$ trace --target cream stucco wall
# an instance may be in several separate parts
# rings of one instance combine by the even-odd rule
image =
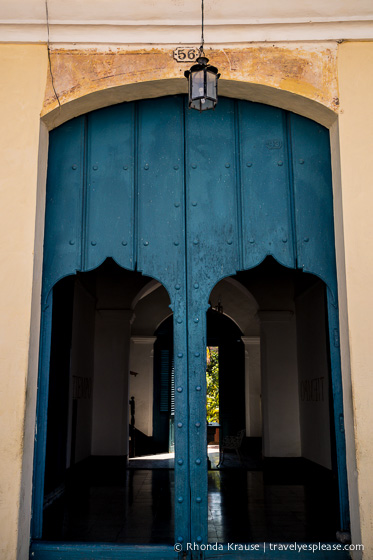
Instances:
[[[372,219],[373,199],[373,179],[372,164],[373,142],[373,116],[372,103],[373,81],[373,42],[348,43],[340,45],[338,60],[338,68],[340,103],[340,162],[346,272],[346,289],[352,390],[352,398],[355,420],[356,472],[349,474],[357,478],[359,506],[361,522],[361,538],[365,548],[364,559],[373,559],[373,486],[372,482],[373,464],[373,409],[372,405],[373,385],[373,358],[372,347],[373,325],[373,292],[372,288],[373,274],[373,223]],[[356,517],[352,516],[353,531],[356,531]]]
[[[29,355],[31,309],[32,305],[36,203],[37,193],[40,115],[44,94],[47,70],[47,54],[45,46],[31,45],[0,45],[0,120],[1,124],[0,145],[0,283],[1,289],[0,312],[0,365],[1,379],[0,402],[0,446],[1,468],[0,527],[0,557],[4,560],[16,559],[19,506],[23,499],[20,491],[24,441],[24,429],[27,375],[29,358],[35,363],[35,353]],[[37,342],[34,338],[34,352],[37,348]],[[29,403],[35,409],[35,403]],[[32,472],[28,472],[29,480]]]
[[[42,45],[10,45],[0,45],[1,176],[0,265],[1,310],[0,319],[0,351],[1,367],[0,422],[1,491],[0,506],[0,558],[6,560],[25,560],[28,556],[33,440],[36,399],[36,383],[43,218],[43,192],[45,181],[46,131],[40,128],[40,114],[43,104],[48,64],[46,47]],[[371,105],[373,86],[373,42],[347,42],[338,46],[337,64],[340,105],[339,131],[336,122],[332,127],[338,274],[340,295],[341,346],[345,396],[346,428],[353,540],[365,544],[365,560],[373,558],[373,486],[370,481],[373,470],[373,412],[369,402],[373,389],[371,341],[373,330],[373,296],[370,288],[373,275],[373,254],[370,243],[373,237],[372,219],[373,197],[372,173],[370,167],[373,148],[373,113]],[[293,101],[297,112],[311,116],[306,92],[289,93],[286,103]],[[331,105],[324,104],[327,115],[325,124],[330,125],[334,117]],[[276,104],[276,93],[283,94],[272,86],[266,102]],[[240,97],[252,99],[252,90],[244,97],[246,85],[242,79]],[[266,92],[258,86],[256,101]],[[270,85],[262,78],[261,85]],[[38,181],[40,198],[37,202]],[[146,86],[141,93],[146,97]]]
[[[357,39],[371,38],[373,33],[371,0],[317,0],[300,2],[296,0],[253,2],[242,0],[205,0],[205,20],[206,40],[222,44],[253,41],[318,40],[346,38]],[[137,2],[118,0],[63,0],[48,0],[50,34],[54,43],[132,44],[194,44],[200,41],[200,1],[176,0],[144,0]],[[0,33],[4,41],[16,42],[45,41],[47,36],[45,4],[43,0],[14,0],[0,2]]]

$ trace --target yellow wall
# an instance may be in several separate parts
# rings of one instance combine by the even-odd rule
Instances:
[[[47,124],[55,126],[59,111],[52,102],[47,108],[50,90],[46,85],[48,65],[46,46],[41,45],[0,45],[0,101],[1,121],[0,150],[1,155],[0,254],[0,358],[1,362],[0,421],[1,492],[0,501],[0,560],[25,560],[28,555],[29,526],[36,385],[40,277],[43,227],[43,192],[45,183],[46,131],[40,128],[40,114],[45,100],[44,112],[50,111],[55,121]],[[373,412],[370,403],[373,387],[371,341],[373,330],[373,294],[371,288],[373,273],[372,227],[373,187],[371,164],[373,149],[373,113],[371,105],[373,86],[373,43],[351,43],[341,44],[338,49],[338,71],[340,106],[339,132],[337,124],[332,126],[336,213],[337,261],[340,287],[342,340],[341,344],[345,389],[346,417],[350,425],[346,428],[354,542],[359,542],[361,537],[366,549],[365,558],[373,558],[373,487],[371,480],[373,469]],[[323,91],[328,93],[323,101],[303,87],[295,91],[296,84],[286,90],[298,111],[308,116],[306,100],[325,107],[332,121],[336,110],[335,85],[331,87],[326,79]],[[257,83],[281,90],[281,86],[256,75]],[[242,88],[248,87],[248,98],[254,94],[241,75]],[[60,121],[67,118],[62,107]],[[352,422],[351,399],[354,411],[354,427]],[[274,94],[267,102],[277,103]],[[66,93],[65,104],[73,101]],[[256,94],[265,96],[265,91],[258,89]],[[353,456],[356,447],[357,467]],[[352,392],[350,386],[350,364],[352,381]],[[163,80],[176,77],[172,73]],[[57,77],[58,86],[64,76]],[[246,97],[243,89],[239,97]],[[355,444],[353,428],[357,437]]]
[[[352,394],[355,422],[356,452],[358,492],[360,505],[361,535],[365,548],[364,559],[373,558],[373,408],[372,404],[373,392],[373,358],[372,347],[373,325],[373,187],[373,110],[372,106],[373,80],[373,42],[347,43],[340,45],[338,60],[339,89],[340,99],[340,154],[343,218],[345,235],[346,286],[351,368]]]
[[[33,282],[33,262],[40,120],[40,113],[44,96],[47,70],[47,54],[45,45],[0,45],[0,120],[1,124],[0,145],[0,287],[0,365],[1,379],[0,402],[0,447],[1,469],[0,522],[0,559],[5,560],[16,559],[18,516],[19,511],[24,425],[24,416],[29,350],[31,303]]]

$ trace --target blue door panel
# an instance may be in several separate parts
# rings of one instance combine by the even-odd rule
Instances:
[[[121,266],[128,269],[134,269],[133,229],[134,225],[134,162],[135,114],[135,107],[133,103],[117,105],[94,112],[88,115],[87,124],[87,160],[86,229],[84,257],[84,270],[90,270],[100,265],[107,257],[111,257]]]
[[[207,490],[206,397],[206,317],[209,295],[213,287],[221,278],[235,273],[240,267],[240,247],[238,231],[238,211],[235,122],[235,101],[228,99],[221,99],[216,110],[200,114],[194,111],[187,111],[186,119],[186,215],[188,330],[189,390],[189,463],[191,486],[191,542],[207,542]]]
[[[340,521],[341,530],[349,531],[350,522],[347,473],[345,432],[343,404],[342,379],[339,334],[339,316],[338,309],[335,305],[335,299],[330,289],[327,290],[328,321],[330,346],[331,381],[333,396],[333,406],[336,446],[337,448],[337,463],[339,487]]]
[[[210,292],[219,279],[258,265],[269,254],[281,264],[316,274],[325,281],[331,290],[328,294],[330,333],[338,335],[332,193],[328,131],[315,123],[273,107],[221,98],[216,110],[203,113],[188,110],[183,95],[122,104],[100,110],[66,123],[51,133],[47,191],[43,283],[44,304],[49,291],[59,279],[78,270],[92,270],[110,256],[122,267],[141,272],[160,281],[169,292],[174,324],[175,402],[175,543],[207,543],[206,357],[206,314]],[[40,488],[35,493],[33,537],[40,538],[42,514],[35,511],[42,506],[46,406],[45,388],[39,394],[35,479]],[[331,350],[336,425],[343,427],[343,409],[340,374],[339,347]],[[343,430],[336,436],[340,452],[341,514],[343,529],[348,526],[348,504]],[[82,557],[123,557],[124,547],[81,546],[75,549]],[[46,312],[43,324],[43,345],[40,362],[40,382],[47,387],[50,328]],[[34,543],[35,557],[68,558],[61,546]],[[150,547],[153,558],[172,558],[174,553],[170,547]],[[127,546],[128,557],[147,557],[148,549]]]
[[[150,546],[130,546],[100,545],[79,544],[69,545],[62,543],[53,544],[49,543],[33,543],[31,547],[30,560],[95,560],[99,558],[103,560],[135,560],[139,557],[143,560],[176,560],[180,557],[173,547],[160,546],[156,547]],[[235,560],[268,560],[274,558],[281,560],[289,560],[290,555],[296,554],[298,560],[310,560],[315,558],[319,560],[347,560],[351,558],[348,550],[335,550],[336,543],[311,543],[307,545],[300,543],[288,543],[288,549],[286,544],[282,545],[282,549],[273,551],[269,550],[269,545],[255,544],[251,550],[244,549],[244,545],[237,545],[237,549],[230,548],[226,545],[215,544],[215,549],[208,549],[204,554],[205,559],[214,560],[224,558]],[[307,546],[307,551],[301,548]]]
[[[46,200],[43,287],[43,295],[44,301],[52,287],[60,278],[74,273],[81,268],[82,214],[82,208],[84,164],[84,151],[85,117],[80,117],[71,121],[51,132],[48,171]]]
[[[52,321],[53,299],[53,291],[51,290],[46,298],[45,305],[42,302],[41,325],[41,334],[39,352],[39,366],[38,379],[36,431],[35,442],[33,484],[33,497],[32,510],[31,529],[33,538],[41,538],[42,534],[44,490],[44,469],[46,454],[47,424],[48,393],[49,389],[49,368],[51,352]]]
[[[240,266],[240,253],[238,231],[238,208],[236,162],[235,113],[235,101],[228,99],[221,99],[216,110],[200,114],[195,111],[187,111],[186,116],[186,196],[187,236],[187,258],[189,265],[188,282],[199,282],[200,290],[190,293],[197,295],[201,303],[205,296],[207,304],[209,294],[216,283],[225,276],[233,274]]]
[[[305,272],[310,272],[318,276],[328,285],[332,292],[335,305],[337,300],[333,206],[333,200],[329,135],[327,129],[299,115],[291,114],[290,119],[293,160],[295,218],[296,236],[297,266]]]
[[[188,370],[189,392],[189,460],[190,482],[191,518],[191,542],[200,543],[207,543],[207,516],[208,512],[207,495],[207,454],[206,411],[206,317],[207,305],[203,306],[196,297],[193,303],[189,302],[188,311],[188,352],[189,366]],[[190,291],[194,289],[191,286]]]
[[[71,544],[61,543],[31,543],[29,560],[129,560],[136,560],[140,558],[142,560],[177,560],[179,557],[173,546],[157,545],[159,546],[145,545],[123,545],[75,543]]]
[[[258,104],[239,102],[240,169],[242,188],[242,225],[244,252],[244,269],[252,268],[262,262],[267,255],[271,255],[280,263],[289,267],[294,267],[295,257],[293,238],[291,195],[291,185],[289,173],[289,161],[285,112],[276,108]]]
[[[138,127],[138,221],[137,225],[138,269],[144,273],[160,280],[169,292],[174,292],[176,283],[183,284],[185,271],[184,246],[185,240],[184,211],[184,157],[183,106],[181,97],[173,97],[146,101],[139,104]]]
[[[145,101],[139,104],[138,115],[138,156],[137,243],[138,269],[161,282],[168,291],[174,316],[175,412],[175,537],[178,542],[190,542],[189,526],[184,521],[189,518],[190,502],[188,459],[188,409],[187,374],[188,366],[187,357],[185,244],[184,137],[183,125],[184,121],[183,99],[178,97]]]

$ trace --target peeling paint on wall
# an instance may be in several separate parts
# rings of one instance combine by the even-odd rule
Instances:
[[[235,49],[211,49],[205,51],[211,62],[218,67],[223,79],[227,81],[264,85],[311,99],[336,112],[338,107],[337,68],[337,43],[327,43],[279,44],[273,45],[257,44],[247,48]],[[74,50],[58,49],[51,49],[51,63],[55,86],[61,105],[68,103],[90,94],[126,85],[184,78],[183,74],[188,64],[175,62],[172,49],[154,49],[125,50],[117,48],[117,50],[79,49]],[[58,106],[49,74],[46,90],[42,116],[47,115]],[[187,84],[185,79],[185,93]]]

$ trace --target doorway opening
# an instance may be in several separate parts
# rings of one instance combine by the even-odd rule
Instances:
[[[225,369],[221,371],[220,396],[221,432],[220,453],[210,457],[212,464],[208,471],[208,542],[320,542],[335,541],[339,523],[338,487],[332,398],[325,284],[315,276],[283,267],[270,257],[259,266],[220,281],[211,292],[211,301],[219,292],[224,312],[223,318],[237,328],[236,347],[231,346]],[[224,343],[225,333],[223,328],[220,334],[220,344]]]
[[[219,463],[219,439],[234,430],[244,422],[244,373],[243,365],[244,361],[243,346],[241,338],[242,333],[235,323],[221,313],[209,308],[207,317],[206,376],[206,412],[208,455],[212,455],[215,466]],[[156,469],[166,465],[174,459],[174,436],[175,432],[174,419],[175,408],[174,404],[175,394],[174,361],[173,317],[168,317],[155,332],[156,340],[154,347],[153,447],[141,453],[147,457],[139,456],[136,460],[138,465],[146,465],[148,460]],[[235,389],[227,384],[233,370],[235,374],[236,388],[240,394],[232,399],[232,393]],[[221,413],[220,402],[221,398],[223,402],[223,413]],[[149,456],[150,450],[154,454]],[[236,407],[239,402],[239,411]]]
[[[218,451],[219,451],[220,429],[220,371],[219,346],[207,346],[206,351],[206,411],[207,433],[207,446],[208,468],[212,467],[210,456]]]
[[[109,258],[98,269],[62,279],[53,289],[52,330],[49,387],[43,518],[43,541],[63,541],[133,543],[173,543],[174,524],[173,465],[166,469],[154,470],[133,468],[129,456],[147,445],[151,445],[152,435],[153,383],[153,360],[154,330],[166,309],[169,314],[169,297],[163,286],[138,272],[132,272],[122,269]]]
[[[219,424],[219,350],[219,346],[207,346],[206,351],[206,360],[207,364],[206,371],[206,402],[207,424]]]

